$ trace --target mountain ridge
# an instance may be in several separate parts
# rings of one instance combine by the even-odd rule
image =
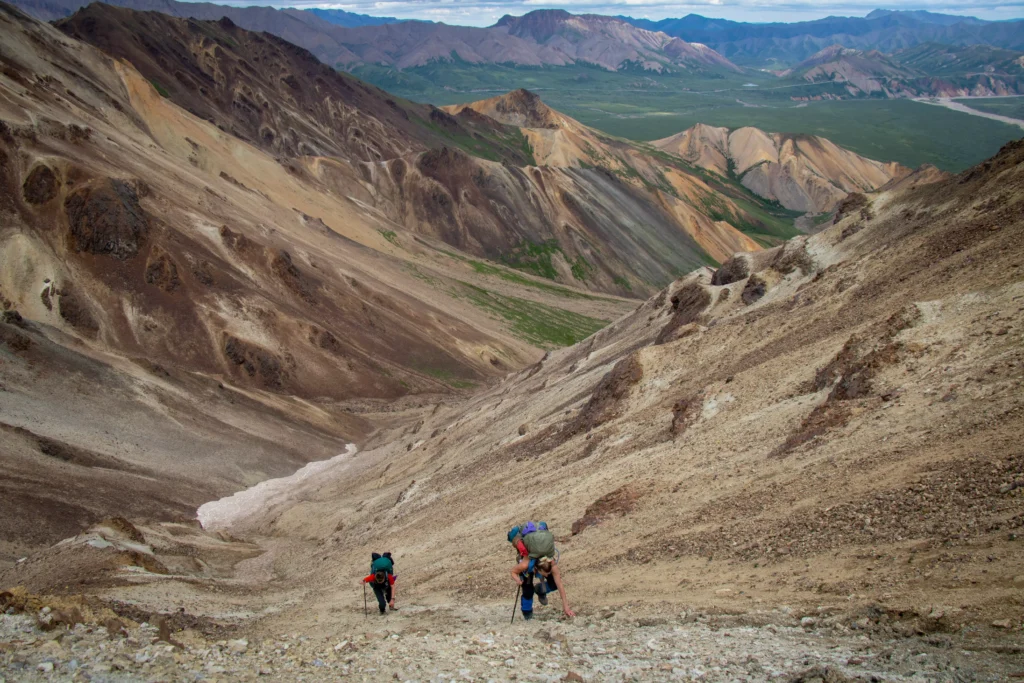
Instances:
[[[279,10],[267,7],[236,7],[206,3],[177,2],[173,0],[112,0],[112,4],[142,11],[157,11],[174,16],[213,20],[226,16],[244,29],[273,33],[292,43],[306,47],[327,65],[349,69],[361,63],[390,65],[402,69],[456,58],[469,63],[513,63],[525,65],[564,65],[582,61],[613,70],[637,63],[656,70],[668,68],[738,70],[736,66],[705,46],[692,46],[680,39],[646,31],[614,18],[589,15],[589,20],[568,14],[576,29],[589,23],[589,38],[580,44],[564,40],[549,44],[551,35],[538,42],[525,32],[523,37],[511,34],[502,27],[477,28],[416,21],[379,23],[348,27],[330,22],[313,12],[288,8]],[[17,5],[44,20],[65,18],[89,3],[85,0],[17,0]],[[601,28],[610,23],[615,23],[614,30]],[[558,30],[566,30],[562,19]]]
[[[1018,19],[1005,22],[986,22],[970,17],[928,14],[931,18],[908,11],[876,11],[865,17],[831,17],[803,22],[756,24],[709,18],[693,14],[682,18],[657,21],[624,18],[636,25],[707,44],[731,60],[746,66],[758,66],[773,62],[787,67],[809,58],[814,53],[836,42],[850,48],[891,52],[926,42],[934,42],[956,45],[983,44],[1020,51],[1024,50],[1024,40]]]
[[[689,162],[721,175],[735,174],[746,187],[766,199],[778,201],[786,208],[813,213],[831,212],[849,193],[875,191],[891,182],[897,182],[910,174],[911,170],[893,162],[885,163],[870,160],[838,147],[826,139],[814,136],[767,133],[751,126],[734,130],[698,124],[686,131],[652,143],[655,147],[680,156]]]
[[[887,55],[876,50],[864,51],[836,44],[823,49],[791,69],[780,72],[781,77],[797,81],[843,84],[848,96],[925,97],[1003,96],[1024,93],[1024,53],[983,46],[947,46],[928,42]]]

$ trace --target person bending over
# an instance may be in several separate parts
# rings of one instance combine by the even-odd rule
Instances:
[[[563,614],[571,618],[577,615],[571,610],[558,565],[549,557],[542,557],[538,559],[532,559],[527,556],[511,569],[511,574],[514,581],[522,587],[522,595],[521,608],[524,619],[528,620],[532,618],[532,603],[535,591],[543,604],[547,604],[546,594],[558,590],[562,601]],[[540,581],[540,585],[535,587],[534,582],[535,574]]]

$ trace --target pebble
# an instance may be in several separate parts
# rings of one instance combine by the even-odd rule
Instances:
[[[229,641],[227,644],[229,651],[235,654],[244,654],[248,649],[249,644],[247,640],[243,639]]]

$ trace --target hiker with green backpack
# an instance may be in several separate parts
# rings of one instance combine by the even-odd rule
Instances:
[[[373,590],[378,602],[380,614],[385,615],[389,605],[392,611],[396,609],[395,605],[396,593],[396,576],[394,572],[394,563],[390,551],[382,554],[374,552],[371,556],[371,573],[362,580],[364,584],[364,602],[365,600],[365,584],[369,584]]]
[[[563,613],[568,617],[574,617],[575,613],[571,610],[556,559],[557,552],[554,543],[554,537],[543,521],[539,525],[530,521],[521,527],[513,527],[508,534],[508,539],[516,548],[520,560],[511,570],[512,579],[523,589],[520,607],[525,620],[530,620],[533,615],[533,600],[535,592],[542,605],[547,605],[547,593],[558,591],[562,601]],[[535,576],[539,578],[539,585],[534,585]]]

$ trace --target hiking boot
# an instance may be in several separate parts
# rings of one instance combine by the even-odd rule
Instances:
[[[539,601],[542,606],[544,606],[548,605],[548,601],[547,594],[545,593],[538,593],[537,596]]]
[[[386,615],[386,613],[387,613],[385,608],[381,608],[380,611],[380,615]]]
[[[533,617],[533,612],[531,611],[523,611],[522,613],[524,621],[525,620],[531,620]]]

